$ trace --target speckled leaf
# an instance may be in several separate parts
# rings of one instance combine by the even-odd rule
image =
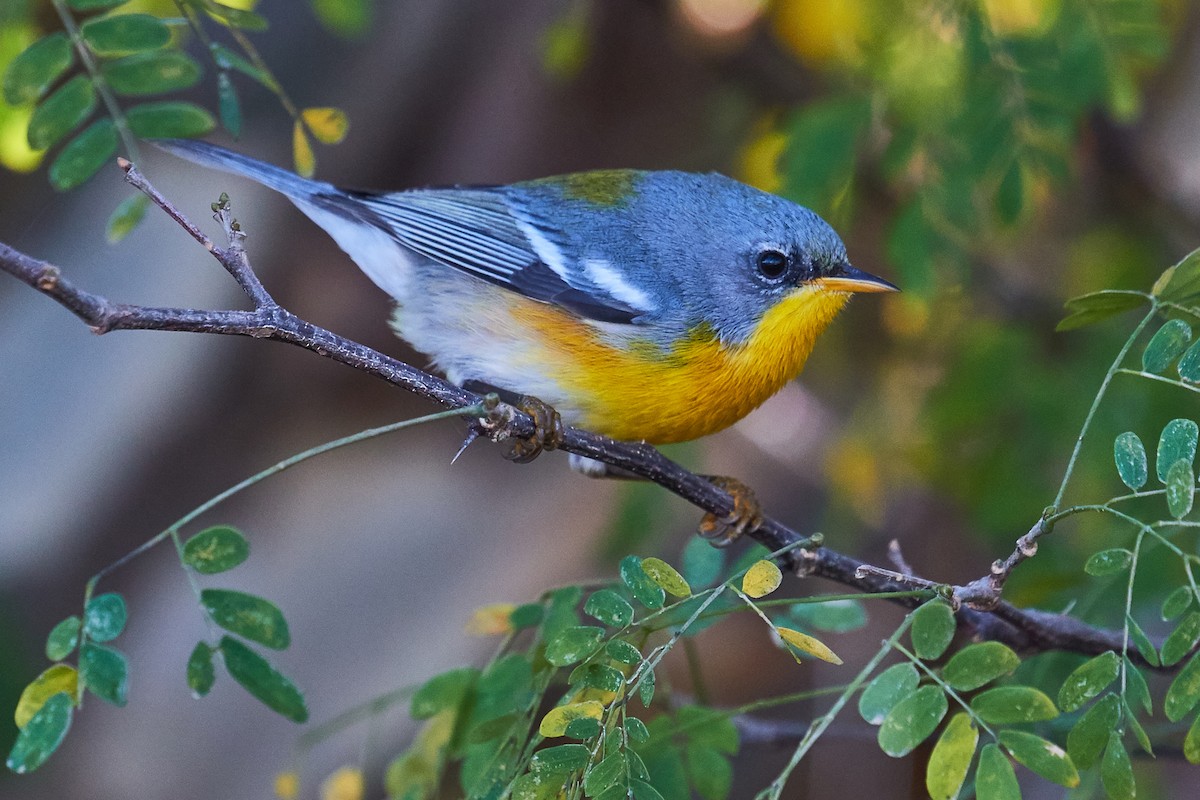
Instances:
[[[81,26],[81,33],[89,48],[98,54],[105,56],[112,56],[164,47],[170,40],[170,28],[161,20],[151,15],[139,13],[107,16],[87,21]]]
[[[1020,658],[1007,646],[998,642],[982,642],[967,646],[952,656],[943,669],[943,677],[951,687],[961,691],[971,691],[1015,670],[1020,663]]]
[[[200,601],[215,623],[229,631],[274,649],[284,649],[290,645],[290,635],[287,623],[279,608],[264,598],[232,590],[218,589],[203,589]]]
[[[637,665],[641,660],[641,654],[639,650],[627,641],[620,639],[611,639],[606,646],[606,652],[608,656],[618,662],[630,665]]]
[[[627,734],[635,744],[643,744],[650,740],[650,734],[645,724],[640,719],[630,716],[626,718],[624,726]]]
[[[1174,360],[1182,354],[1192,338],[1192,330],[1187,323],[1179,319],[1173,319],[1168,321],[1156,332],[1147,345],[1142,358],[1143,370],[1156,374],[1164,372]]]
[[[232,677],[252,695],[276,712],[298,724],[308,720],[308,712],[303,695],[289,679],[273,667],[267,660],[247,646],[227,635],[221,639],[220,648],[226,668]]]
[[[1181,615],[1189,608],[1193,601],[1194,596],[1191,586],[1178,586],[1164,599],[1161,610],[1161,616],[1164,621],[1173,619]]]
[[[1020,800],[1021,796],[1020,788],[1012,764],[996,744],[987,744],[981,751],[975,778],[975,790],[977,800]]]
[[[954,614],[949,605],[941,600],[934,600],[926,603],[914,612],[911,633],[915,654],[926,661],[936,659],[942,655],[952,640],[956,629]]]
[[[575,720],[584,719],[600,720],[603,715],[604,707],[600,702],[593,700],[569,704],[552,708],[543,718],[539,726],[539,735],[548,738],[560,737],[566,734],[568,726]]]
[[[1148,460],[1144,446],[1140,438],[1134,432],[1125,432],[1116,437],[1114,444],[1114,459],[1118,473],[1123,483],[1132,490],[1137,491],[1145,485],[1148,479]]]
[[[908,754],[932,734],[946,713],[948,706],[945,694],[939,686],[927,685],[916,690],[899,701],[886,716],[878,732],[878,743],[883,752],[892,757],[901,757]]]
[[[604,637],[604,629],[596,626],[574,626],[561,632],[547,644],[545,658],[555,666],[561,667],[579,662],[596,651]]]
[[[1195,383],[1200,382],[1200,339],[1191,345],[1177,364],[1177,370],[1181,378],[1188,382]]]
[[[916,690],[920,679],[916,669],[911,663],[905,662],[888,668],[872,679],[860,696],[858,704],[859,713],[865,721],[873,725],[879,725],[896,704]]]
[[[1055,783],[1068,788],[1073,788],[1079,785],[1079,776],[1074,764],[1064,750],[1052,742],[1028,732],[1013,730],[1002,730],[998,737],[1001,745],[1019,762],[1034,772]]]
[[[1067,742],[1067,750],[1074,763],[1081,769],[1089,769],[1097,762],[1107,742],[1109,733],[1117,727],[1121,714],[1121,703],[1118,695],[1111,693],[1101,698],[1075,723],[1068,735]]]
[[[763,559],[755,562],[745,574],[742,580],[742,591],[751,598],[761,598],[775,591],[782,582],[782,573],[777,565],[772,561]]]
[[[47,639],[45,651],[47,658],[53,661],[58,661],[64,659],[72,653],[78,644],[82,622],[78,616],[73,615],[58,623],[51,631]]]
[[[640,680],[638,688],[638,694],[643,707],[650,707],[655,693],[656,685],[656,678],[654,670],[647,669]]]
[[[1200,430],[1194,421],[1186,419],[1174,419],[1165,426],[1160,436],[1156,461],[1156,472],[1160,482],[1166,484],[1168,471],[1174,463],[1182,459],[1190,464],[1194,462]]]
[[[126,114],[129,125],[134,134],[142,138],[187,138],[201,136],[210,132],[215,128],[216,122],[208,111],[192,103],[181,101],[159,101],[135,106],[129,109]]]
[[[589,752],[585,745],[577,744],[565,744],[537,751],[530,760],[530,770],[536,772],[563,772],[567,773],[584,768],[589,760]]]
[[[8,768],[19,775],[39,768],[61,744],[70,726],[73,713],[73,701],[66,693],[59,693],[49,698],[29,722],[20,731],[6,761]]]
[[[57,664],[48,668],[24,688],[17,703],[14,715],[16,726],[23,729],[51,697],[59,693],[65,693],[73,699],[76,697],[78,688],[78,674],[75,668],[64,664]]]
[[[983,691],[970,700],[971,709],[985,722],[997,725],[1044,721],[1056,718],[1059,713],[1052,700],[1040,690],[1024,686],[1002,686]]]
[[[215,670],[213,660],[214,648],[202,641],[197,643],[188,660],[186,670],[186,679],[194,697],[200,698],[208,694],[215,681]]]
[[[1200,612],[1193,611],[1184,617],[1164,642],[1161,648],[1161,658],[1163,666],[1172,666],[1184,658],[1195,646],[1200,639]]]
[[[27,136],[29,144],[35,151],[51,147],[90,117],[97,105],[97,99],[93,83],[85,75],[76,75],[43,100],[35,109],[28,123]]]
[[[616,628],[623,628],[631,622],[634,610],[630,603],[613,590],[609,589],[601,589],[592,594],[585,603],[584,612],[603,623]]]
[[[117,706],[123,706],[127,703],[128,681],[127,660],[123,654],[114,649],[95,644],[87,643],[80,649],[79,664],[80,679],[84,687],[102,699]]]
[[[598,663],[580,664],[568,677],[568,685],[591,688],[613,693],[618,693],[625,683],[625,677],[620,671],[606,664]]]
[[[189,538],[183,547],[183,562],[202,574],[217,574],[233,568],[244,562],[249,555],[249,543],[239,531],[229,526],[215,526],[206,529]]]
[[[650,579],[659,586],[667,593],[678,598],[685,598],[690,596],[692,592],[688,583],[680,573],[668,563],[660,559],[651,557],[642,560],[641,567]]]
[[[1186,665],[1176,676],[1172,682],[1165,696],[1164,703],[1164,712],[1168,719],[1173,722],[1179,721],[1191,711],[1200,699],[1200,652],[1193,655]]]
[[[9,64],[3,75],[3,97],[9,105],[21,105],[38,100],[46,91],[74,63],[75,51],[66,35],[60,32],[56,32],[37,40],[14,58]]]
[[[1132,563],[1133,556],[1132,552],[1124,548],[1111,548],[1097,552],[1090,556],[1084,566],[1085,573],[1095,577],[1100,577],[1115,574],[1126,571]]]
[[[94,642],[106,642],[115,638],[124,630],[127,619],[126,605],[121,595],[114,593],[106,593],[94,597],[87,603],[83,619],[83,629],[86,636]]]
[[[978,730],[974,727],[968,714],[960,712],[952,716],[933,749],[926,768],[926,787],[932,800],[953,800],[957,798],[968,773],[979,738]]]
[[[1135,797],[1136,791],[1131,761],[1118,733],[1114,730],[1110,733],[1107,747],[1101,765],[1101,777],[1105,792],[1110,800],[1131,800]]]
[[[1166,485],[1166,499],[1169,512],[1175,519],[1181,519],[1189,514],[1193,506],[1195,490],[1195,478],[1193,474],[1191,462],[1180,458],[1168,470]]]
[[[49,169],[49,178],[52,185],[60,191],[69,190],[85,182],[110,160],[116,152],[118,139],[112,121],[105,117],[95,121],[66,145],[52,163]]]
[[[665,593],[663,589],[651,580],[641,566],[641,559],[633,554],[622,559],[619,566],[619,573],[622,581],[637,601],[647,608],[653,610],[663,607],[665,600]]]
[[[1120,659],[1114,651],[1108,651],[1093,658],[1076,668],[1064,681],[1058,694],[1058,704],[1064,712],[1072,712],[1079,709],[1087,702],[1101,693],[1118,677],[1120,666]]]

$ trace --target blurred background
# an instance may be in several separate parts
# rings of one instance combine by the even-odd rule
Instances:
[[[738,476],[756,488],[768,512],[802,531],[822,530],[831,546],[882,565],[892,537],[920,575],[957,582],[981,576],[1052,500],[1083,416],[1131,320],[1056,335],[1064,299],[1101,288],[1143,288],[1200,240],[1200,13],[1183,0],[903,0],[534,0],[500,3],[477,0],[263,0],[255,6],[272,24],[252,40],[297,105],[342,107],[352,124],[344,144],[317,148],[317,177],[347,186],[379,188],[505,182],[603,166],[724,172],[811,206],[835,223],[856,265],[901,284],[903,295],[856,300],[823,338],[803,377],[731,430],[670,451],[692,469]],[[615,560],[630,551],[676,561],[700,514],[655,488],[591,481],[569,473],[561,453],[518,467],[478,444],[451,467],[464,425],[445,421],[333,453],[271,480],[209,514],[200,524],[230,523],[249,533],[254,553],[245,565],[213,582],[270,597],[291,621],[293,647],[274,659],[304,690],[316,722],[380,693],[460,664],[483,662],[494,645],[463,630],[474,608],[494,601],[523,602],[566,582],[615,575]],[[293,453],[353,431],[433,411],[428,404],[304,351],[250,340],[145,332],[94,336],[65,311],[16,282],[0,278],[0,709],[12,708],[23,685],[44,669],[44,635],[78,608],[86,579],[225,487]],[[130,706],[119,710],[90,699],[62,750],[30,777],[0,773],[0,795],[15,797],[268,797],[272,774],[287,767],[297,727],[256,704],[226,678],[201,703],[190,700],[183,664],[204,626],[176,557],[165,546],[141,557],[100,584],[127,597],[131,624],[119,642],[131,660]],[[153,210],[119,245],[105,243],[106,218],[131,193],[114,165],[69,194],[51,190],[41,158],[22,141],[29,109],[0,105],[0,241],[58,265],[84,288],[123,302],[214,308],[245,307],[236,285],[175,225]],[[389,301],[287,201],[250,184],[143,150],[139,166],[165,195],[215,237],[208,204],[228,191],[254,266],[278,301],[301,317],[421,366],[425,361],[388,332]],[[733,619],[701,635],[698,645],[718,705],[845,680],[833,667],[796,667],[753,619]],[[833,727],[794,779],[792,796],[923,796],[921,758],[891,761],[876,750],[872,730],[847,718]],[[1102,586],[1079,570],[1085,556],[1123,532],[1076,523],[1013,579],[1012,600],[1055,610],[1077,597],[1093,623],[1113,623]],[[1170,416],[1196,413],[1175,394],[1117,388],[1082,459],[1068,500],[1099,500],[1112,494],[1111,435],[1133,429],[1150,442]],[[401,709],[368,731],[356,728],[315,750],[304,767],[305,795],[334,767],[364,759],[376,793],[381,767],[413,733]],[[268,162],[292,162],[292,121],[271,92],[240,79],[244,135],[210,137]],[[59,21],[47,1],[2,0],[0,66]],[[790,748],[746,745],[735,769],[735,797],[751,797],[785,762]],[[850,665],[860,664],[897,621],[900,611],[872,603],[867,627],[830,640]],[[1195,775],[1168,762],[1138,776],[1146,794],[1166,796]],[[183,96],[214,109],[217,91],[209,74]],[[778,715],[804,722],[822,709],[799,706]],[[816,582],[790,584],[795,594],[834,590]],[[1035,780],[1027,797],[1062,795]],[[0,749],[8,750],[16,728],[2,723]],[[687,692],[685,663],[667,672]]]

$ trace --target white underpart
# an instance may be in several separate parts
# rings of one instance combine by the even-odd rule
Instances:
[[[373,282],[403,306],[413,295],[413,262],[411,254],[382,230],[355,220],[351,220],[317,206],[293,199],[296,206],[319,226],[327,232]]]
[[[567,281],[567,268],[561,249],[552,242],[539,230],[534,226],[514,215],[514,219],[536,254],[540,260],[562,279]]]
[[[655,307],[653,301],[639,288],[629,283],[607,261],[596,259],[589,259],[584,262],[585,271],[593,284],[607,292],[612,297],[636,309],[644,311],[652,311]]]

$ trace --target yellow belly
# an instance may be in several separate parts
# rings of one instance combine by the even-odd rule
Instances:
[[[795,290],[767,312],[746,341],[734,346],[723,346],[710,327],[702,326],[666,351],[648,343],[620,349],[605,343],[589,325],[553,306],[526,301],[510,309],[521,325],[536,327],[541,351],[535,360],[552,370],[553,377],[580,412],[575,424],[618,439],[643,440],[658,444],[690,440],[728,427],[761,404],[800,372],[816,340],[849,298],[846,293],[806,287]]]

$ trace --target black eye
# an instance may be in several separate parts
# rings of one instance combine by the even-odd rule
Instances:
[[[786,254],[776,250],[764,250],[756,256],[756,267],[763,276],[771,280],[777,280],[783,276],[789,267],[789,259]]]

